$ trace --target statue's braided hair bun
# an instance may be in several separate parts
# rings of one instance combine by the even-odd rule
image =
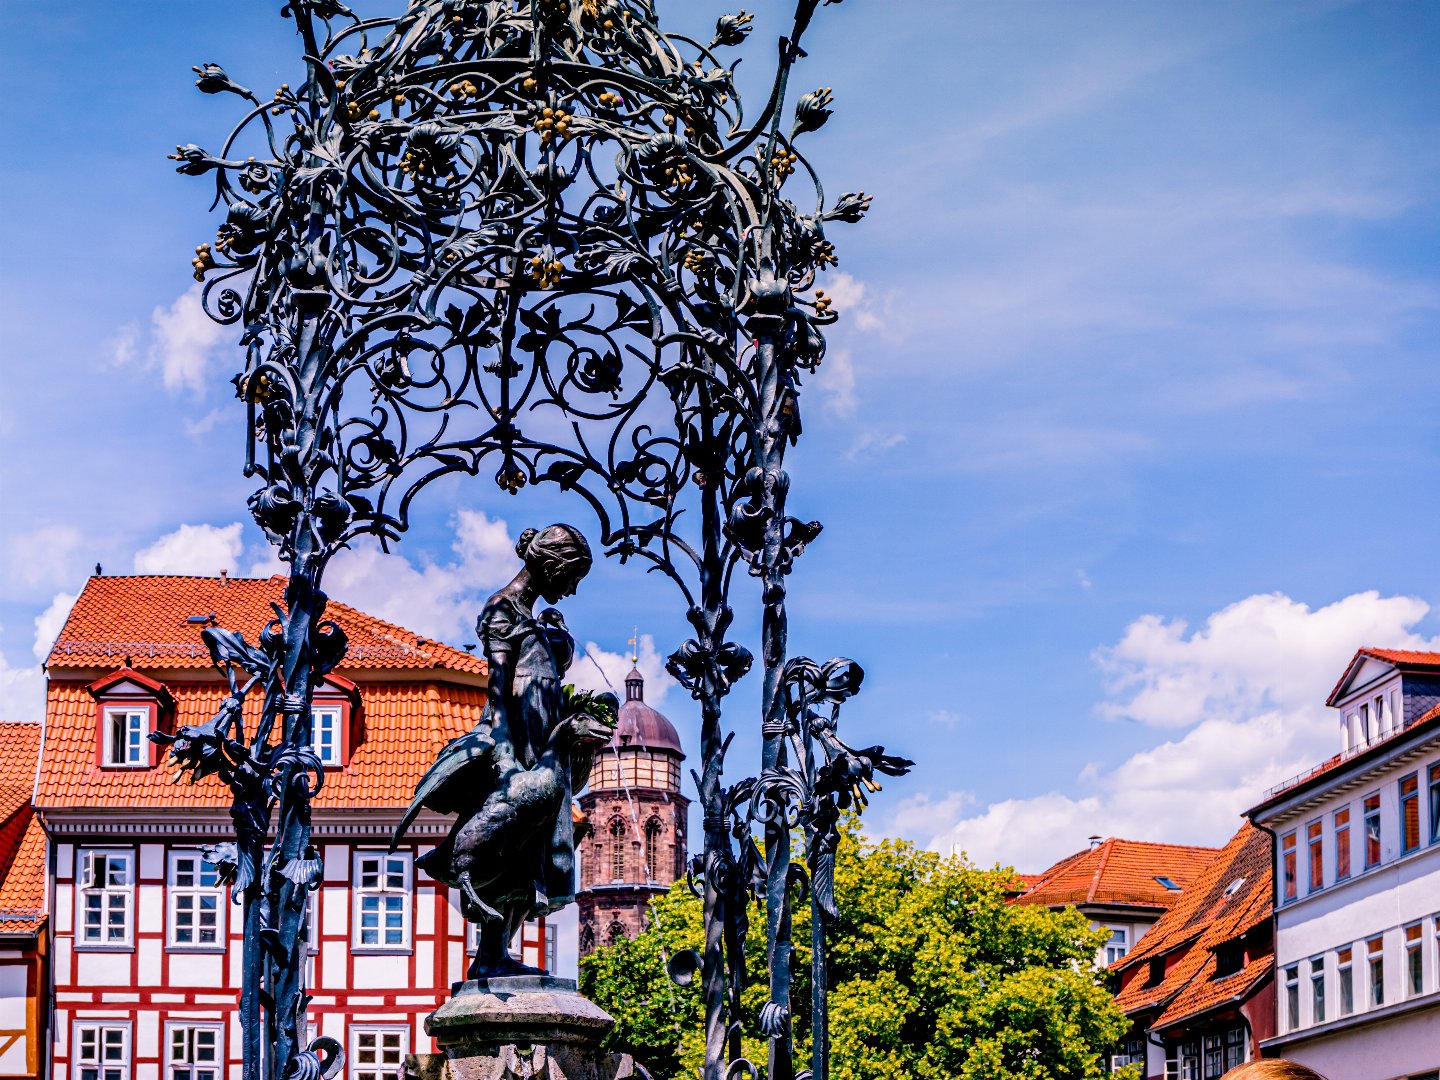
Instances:
[[[530,546],[533,541],[538,534],[537,530],[533,528],[528,528],[523,530],[516,544],[515,549],[517,554],[522,560],[526,560],[527,553]]]

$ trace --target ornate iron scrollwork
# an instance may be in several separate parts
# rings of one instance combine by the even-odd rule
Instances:
[[[265,687],[264,737],[237,738],[238,705],[171,745],[172,757],[193,775],[219,774],[236,795],[236,883],[246,901],[245,1080],[258,1080],[264,1003],[269,1078],[286,1078],[298,1058],[304,1003],[299,936],[303,933],[310,799],[320,780],[308,754],[311,694],[320,674],[343,657],[344,641],[324,618],[323,568],[339,546],[366,534],[389,546],[408,529],[412,500],[447,474],[484,475],[508,494],[546,482],[580,497],[595,511],[606,553],[647,564],[680,589],[694,635],[670,656],[669,668],[701,705],[706,946],[701,971],[706,1009],[707,1080],[746,1071],[734,1030],[747,902],[755,889],[764,896],[771,955],[770,1080],[790,1080],[788,924],[791,825],[821,834],[830,786],[888,766],[788,717],[785,578],[821,526],[788,515],[784,452],[801,435],[801,384],[824,360],[824,330],[837,316],[816,279],[837,261],[828,226],[861,219],[870,202],[862,192],[827,201],[796,141],[831,117],[829,89],[803,94],[783,124],[789,78],[820,0],[797,0],[769,96],[753,121],[745,115],[725,51],[746,41],[750,15],[722,15],[708,44],[661,30],[651,0],[412,0],[399,16],[364,19],[336,0],[293,0],[284,7],[303,41],[304,72],[264,98],[210,62],[194,68],[201,92],[238,98],[246,113],[214,154],[194,144],[176,147],[177,171],[211,178],[224,220],[191,261],[209,314],[237,329],[246,360],[233,382],[251,421],[246,472],[259,480],[250,511],[292,569],[284,606],[254,648],[232,633],[216,656],[240,700],[257,682]],[[751,652],[730,638],[732,581],[740,565],[761,582],[764,758],[751,798],[765,835],[763,852],[726,803],[721,701],[752,664]],[[254,843],[278,812],[276,853],[260,861]],[[815,746],[831,755],[817,772],[807,756]]]

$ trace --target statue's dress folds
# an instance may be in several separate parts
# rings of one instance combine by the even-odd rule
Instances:
[[[470,882],[489,911],[467,911],[467,918],[501,918],[508,928],[525,919],[557,910],[573,901],[575,860],[571,795],[587,781],[591,758],[585,753],[570,761],[566,743],[556,737],[562,714],[561,676],[574,657],[574,640],[560,623],[541,620],[512,595],[501,592],[489,600],[476,627],[491,671],[490,693],[482,716],[472,730],[448,743],[419,784],[411,805],[395,834],[400,838],[421,808],[459,817],[446,840],[416,863],[438,880],[466,892],[459,864],[470,865]],[[467,839],[481,831],[488,839],[483,848],[462,854]]]

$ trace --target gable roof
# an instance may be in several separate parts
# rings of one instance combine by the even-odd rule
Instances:
[[[1134,972],[1115,999],[1125,1013],[1158,1012],[1150,1028],[1172,1026],[1218,1006],[1247,997],[1271,973],[1271,950],[1254,956],[1236,972],[1217,979],[1217,949],[1268,923],[1273,910],[1273,858],[1270,836],[1247,822],[1183,893],[1179,901],[1154,924],[1132,951],[1111,967],[1123,975]],[[1163,957],[1167,971],[1157,985],[1150,987],[1138,968]]]
[[[90,688],[96,667],[129,665],[164,683],[175,704],[162,723],[166,728],[202,724],[212,719],[228,689],[214,674],[199,634],[205,623],[187,623],[187,617],[215,615],[214,624],[243,632],[251,642],[283,595],[285,579],[157,577],[90,578],[51,653],[43,752],[34,801],[40,809],[228,808],[230,792],[213,776],[194,785],[173,785],[174,771],[159,753],[156,768],[101,769],[96,761],[97,707]],[[420,636],[332,600],[325,611],[348,633],[350,649],[339,670],[357,678],[326,677],[340,689],[355,686],[360,700],[353,729],[359,736],[345,767],[326,770],[323,787],[312,802],[317,811],[407,807],[418,783],[444,744],[476,724],[484,708],[484,659]],[[262,702],[259,690],[249,694],[244,715],[247,730],[254,732]]]
[[[1038,876],[1038,880],[1011,902],[1053,906],[1087,904],[1169,908],[1180,895],[1179,891],[1167,888],[1158,878],[1167,877],[1184,889],[1216,854],[1214,848],[1108,838],[1094,847],[1083,850],[1063,859]]]
[[[47,846],[44,832],[33,811],[31,800],[41,733],[39,723],[0,723],[0,936],[32,936],[41,933],[45,919]]]
[[[1327,706],[1333,706],[1344,696],[1354,677],[1364,665],[1367,658],[1387,663],[1402,671],[1440,673],[1440,653],[1426,651],[1385,649],[1368,647],[1358,649],[1342,673],[1326,702]]]
[[[166,576],[90,577],[72,609],[46,661],[52,672],[80,668],[112,670],[123,666],[149,671],[183,668],[210,668],[209,656],[199,632],[211,624],[242,633],[252,643],[263,626],[276,617],[271,604],[282,604],[287,579]],[[426,638],[331,598],[323,616],[342,625],[350,644],[339,670],[445,670],[482,676],[487,672],[483,658]]]

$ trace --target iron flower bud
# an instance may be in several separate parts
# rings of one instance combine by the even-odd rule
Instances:
[[[221,66],[213,62],[191,67],[197,75],[196,85],[202,93],[213,94],[229,91],[238,93],[243,92],[242,88],[233,82]]]
[[[842,194],[832,208],[823,215],[826,220],[830,220],[851,223],[859,222],[870,209],[872,197],[863,192]]]
[[[752,30],[753,15],[743,9],[738,14],[721,16],[717,21],[715,35],[710,44],[711,48],[722,45],[734,46],[742,43]]]
[[[830,88],[821,88],[801,96],[795,108],[795,122],[792,132],[792,138],[800,133],[817,130],[826,123],[833,114],[833,110],[829,107],[832,102],[832,94]]]

